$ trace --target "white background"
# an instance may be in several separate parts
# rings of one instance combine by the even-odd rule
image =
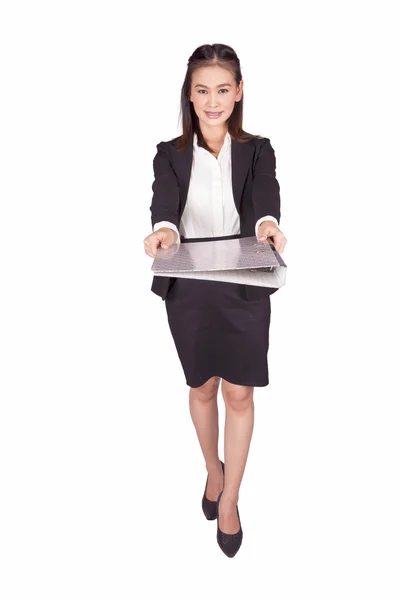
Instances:
[[[1,94],[1,406],[0,439],[1,599],[120,600],[135,598],[316,600],[400,598],[399,443],[398,245],[399,163],[398,27],[394,18],[394,2],[182,3],[80,2],[3,2],[0,16]],[[144,254],[143,240],[151,231],[152,164],[157,142],[179,136],[179,98],[189,55],[203,43],[225,43],[234,47],[241,61],[244,84],[244,129],[270,138],[276,157],[282,204],[281,228],[288,240],[283,256],[288,266],[286,286],[273,295],[269,354],[270,386],[255,389],[255,428],[239,501],[244,543],[234,559],[228,559],[216,544],[216,522],[206,522],[200,506],[207,472],[187,406],[189,393],[167,323],[164,301],[150,291],[152,259]],[[221,452],[223,458],[224,400],[219,396]]]

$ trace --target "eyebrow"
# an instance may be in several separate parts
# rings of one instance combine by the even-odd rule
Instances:
[[[216,88],[228,86],[232,87],[231,84],[227,83],[223,83],[225,84],[221,84],[215,87],[218,87]],[[197,84],[193,87],[203,87],[209,89],[208,86],[201,84]]]

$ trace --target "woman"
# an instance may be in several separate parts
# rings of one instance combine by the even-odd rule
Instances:
[[[259,242],[268,243],[267,238],[271,238],[278,252],[283,251],[287,240],[278,227],[280,216],[280,188],[275,176],[275,155],[268,138],[249,134],[242,129],[243,103],[243,83],[239,59],[231,47],[221,44],[199,46],[190,57],[181,95],[182,135],[167,142],[159,142],[154,160],[153,198],[151,206],[153,233],[144,239],[145,253],[154,258],[158,247],[167,248],[182,243],[256,236]],[[152,291],[164,298],[170,328],[188,385],[190,412],[204,457],[208,475],[202,502],[203,511],[208,520],[217,518],[217,542],[226,556],[233,557],[240,547],[243,535],[237,503],[253,430],[254,417],[253,386],[265,386],[269,384],[267,357],[269,343],[270,295],[277,289],[224,282],[154,276]],[[224,464],[218,458],[218,417],[217,396],[220,382],[226,409],[224,452]]]

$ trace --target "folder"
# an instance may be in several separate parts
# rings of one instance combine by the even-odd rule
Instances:
[[[256,236],[240,238],[190,242],[174,244],[167,249],[158,248],[151,268],[155,275],[168,277],[202,279],[253,285],[257,286],[279,288],[285,285],[287,266],[269,238],[264,242],[258,242]]]

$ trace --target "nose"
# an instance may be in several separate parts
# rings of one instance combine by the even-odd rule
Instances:
[[[218,97],[217,93],[213,94],[214,93],[209,93],[208,95],[207,108],[208,106],[211,110],[212,109],[217,107],[219,103],[218,101]]]

